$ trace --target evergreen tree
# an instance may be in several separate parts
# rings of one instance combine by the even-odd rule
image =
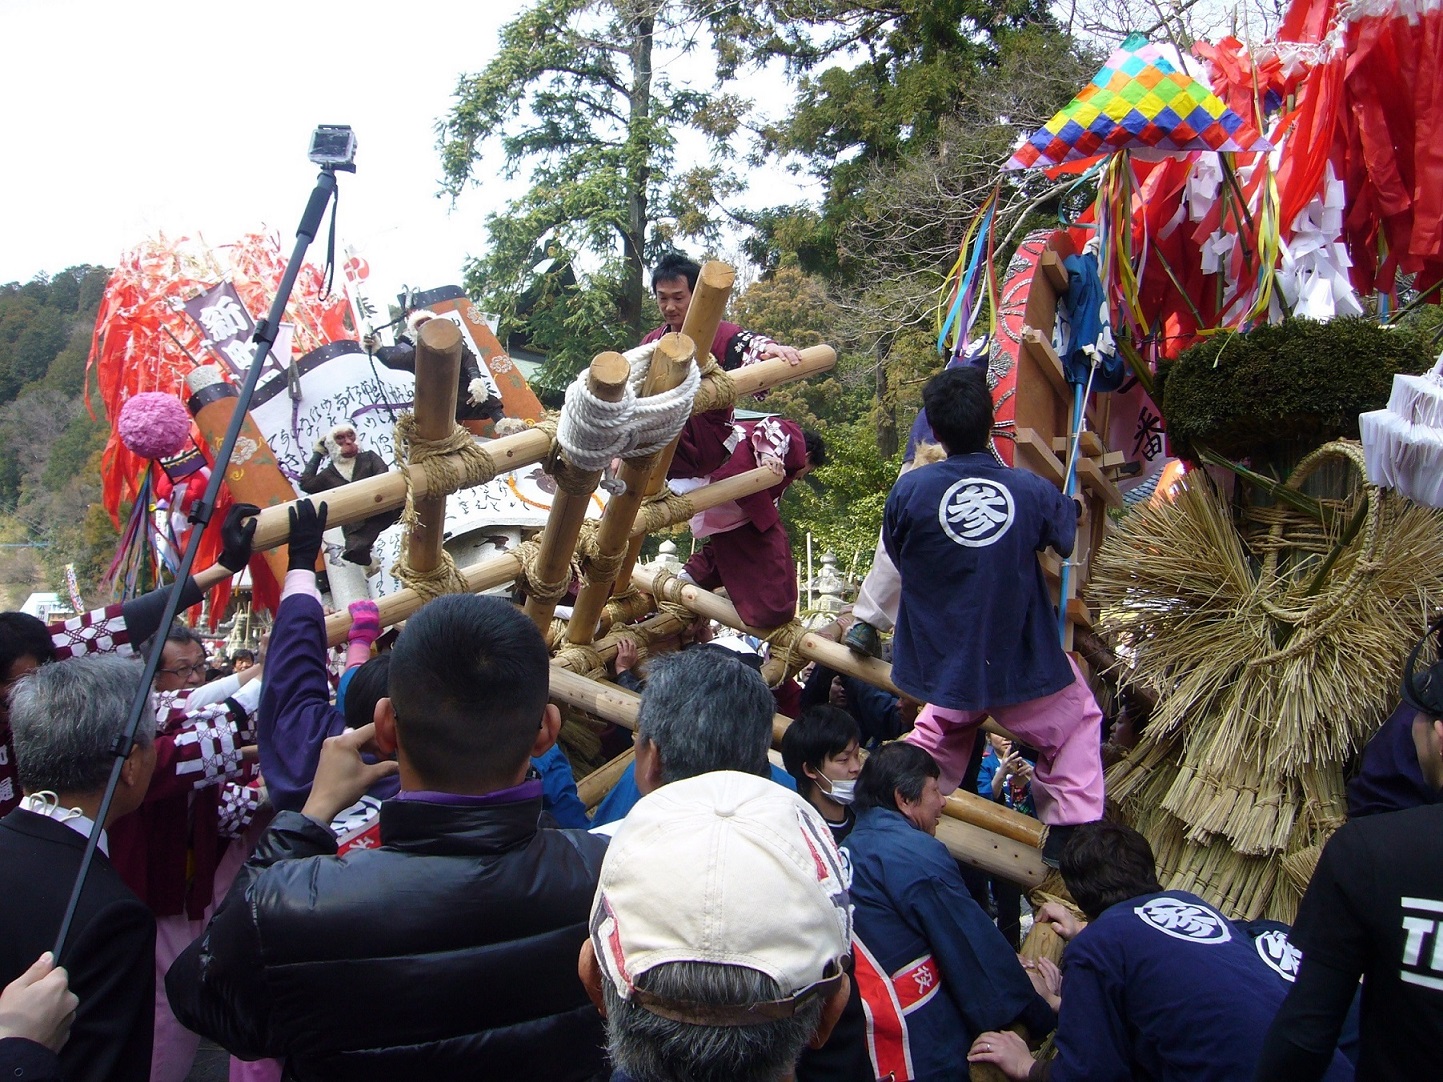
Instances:
[[[488,251],[468,269],[467,283],[486,309],[500,315],[504,334],[520,333],[550,358],[542,381],[554,388],[564,383],[600,350],[634,345],[646,328],[645,267],[680,238],[711,240],[716,236],[717,206],[738,188],[725,161],[747,103],[733,94],[702,92],[677,85],[657,67],[658,59],[697,67],[706,25],[689,3],[672,0],[541,0],[501,31],[501,50],[481,73],[460,80],[453,109],[440,126],[445,183],[453,195],[495,173],[529,175],[529,190],[488,221]],[[680,168],[677,142],[687,130],[708,137],[715,151],[709,165]],[[488,167],[486,160],[493,139],[503,160]]]

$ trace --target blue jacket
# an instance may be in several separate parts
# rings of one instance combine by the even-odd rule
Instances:
[[[1062,1002],[1050,1082],[1131,1082],[1134,1078],[1161,1082],[1231,1082],[1252,1077],[1268,1029],[1288,989],[1287,981],[1265,964],[1246,929],[1229,921],[1201,899],[1182,890],[1137,896],[1109,907],[1074,939],[1064,953]],[[1334,1082],[1352,1078],[1351,1069],[1339,1055],[1324,1078]]]
[[[867,1008],[869,1049],[878,1078],[892,1074],[897,1082],[959,1079],[966,1074],[966,1053],[978,1033],[1022,1021],[1037,1038],[1054,1028],[1055,1015],[1035,991],[1005,939],[974,901],[946,847],[892,809],[871,808],[859,812],[856,825],[843,844],[853,868],[855,994],[861,994]]]
[[[590,826],[595,827],[623,819],[641,798],[635,779],[635,762],[627,766],[609,793],[597,807],[590,822]],[[791,790],[796,792],[796,781],[780,767],[770,764],[771,779]]]
[[[1030,472],[1001,465],[988,453],[960,454],[899,476],[886,502],[883,529],[884,546],[901,573],[902,590],[894,644],[893,677],[897,686],[917,700],[956,710],[980,710],[1016,704],[1054,694],[1070,684],[1074,677],[1059,643],[1056,612],[1036,553],[1050,547],[1065,557],[1072,552],[1076,531],[1076,505],[1048,482]]]

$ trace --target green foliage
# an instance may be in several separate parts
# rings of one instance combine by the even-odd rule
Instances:
[[[1195,459],[1195,442],[1234,460],[1247,460],[1285,472],[1302,454],[1338,437],[1358,438],[1358,413],[1386,406],[1394,373],[1422,373],[1433,361],[1425,342],[1409,330],[1383,328],[1366,319],[1340,319],[1325,323],[1296,319],[1247,332],[1217,334],[1187,350],[1159,372],[1161,402],[1174,453]]]
[[[97,597],[97,584],[113,554],[117,536],[100,504],[100,452],[109,429],[103,418],[92,420],[81,399],[91,332],[108,273],[103,267],[73,267],[54,276],[0,286],[0,539],[11,545],[31,543],[40,547],[0,550],[0,588],[8,605],[18,605],[30,591],[49,589],[65,594],[65,565],[74,563],[85,600]]]
[[[901,466],[900,458],[885,459],[878,453],[869,419],[863,418],[851,422],[827,425],[822,431],[828,450],[828,462],[803,483],[792,486],[782,504],[783,518],[788,527],[796,553],[802,551],[808,531],[813,534],[814,544],[836,552],[843,572],[855,565],[859,576],[869,568],[878,537],[886,498]],[[806,482],[815,478],[821,491]]]
[[[714,208],[739,187],[725,158],[749,103],[733,94],[704,94],[676,86],[653,66],[653,54],[685,52],[695,44],[698,25],[682,25],[691,9],[679,0],[541,0],[501,30],[501,50],[481,73],[460,79],[452,110],[439,126],[446,188],[454,195],[498,172],[512,178],[525,170],[531,183],[526,193],[489,219],[487,254],[469,264],[466,283],[486,310],[499,314],[505,335],[520,334],[549,357],[543,384],[561,387],[600,350],[633,346],[645,330],[645,267],[682,237],[710,241],[717,235]],[[687,129],[709,138],[714,154],[705,166],[678,168],[677,135]],[[565,274],[537,273],[536,266],[549,256]],[[487,164],[488,145],[499,147],[501,161]]]

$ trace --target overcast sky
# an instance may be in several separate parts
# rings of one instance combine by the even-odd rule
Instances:
[[[448,110],[458,74],[479,71],[494,52],[498,29],[524,7],[524,0],[320,3],[316,0],[242,0],[236,3],[181,3],[174,0],[0,0],[0,38],[7,46],[1,73],[0,282],[21,280],[81,263],[113,265],[122,252],[152,235],[199,235],[216,247],[258,227],[280,232],[287,252],[317,171],[306,159],[310,131],[319,123],[350,123],[359,138],[358,172],[341,178],[339,241],[356,245],[370,263],[377,300],[394,294],[402,283],[423,288],[460,281],[464,258],[483,249],[485,217],[522,189],[493,180],[467,191],[455,207],[438,195],[440,168],[433,125]],[[674,64],[669,74],[678,83],[695,59]],[[324,255],[318,242],[308,257],[318,265]]]

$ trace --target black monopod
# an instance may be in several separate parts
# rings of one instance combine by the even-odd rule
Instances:
[[[140,687],[131,706],[125,729],[112,746],[114,760],[102,800],[86,843],[79,870],[56,938],[53,954],[57,966],[62,965],[62,954],[120,777],[122,768],[133,747],[140,720],[150,705],[151,688],[166,640],[164,630],[170,627],[178,612],[183,585],[190,575],[203,531],[211,519],[227,467],[286,306],[305,253],[319,231],[327,207],[337,192],[336,171],[355,171],[356,140],[350,126],[322,124],[313,134],[308,158],[322,168],[296,233],[297,240],[267,317],[257,323],[252,341],[256,347],[225,436],[214,456],[209,484],[188,517],[193,527],[172,587],[143,671]]]

